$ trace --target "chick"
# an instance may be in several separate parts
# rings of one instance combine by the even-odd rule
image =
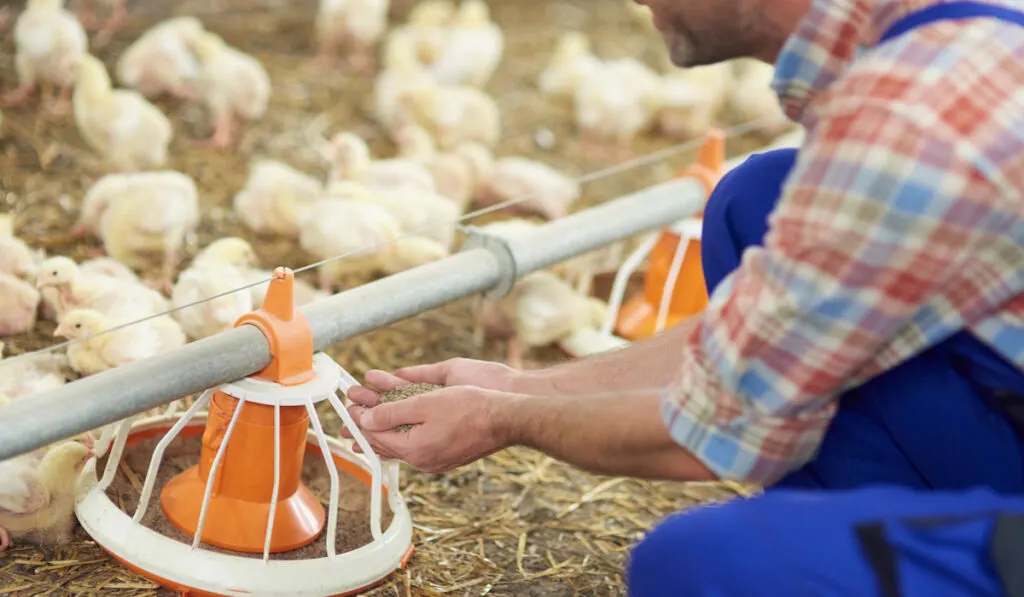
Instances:
[[[504,47],[504,37],[501,28],[490,20],[490,13],[487,3],[482,0],[463,0],[456,12],[446,40],[440,53],[430,66],[430,70],[437,82],[443,85],[468,85],[481,88],[490,81],[502,58]]]
[[[455,4],[449,0],[421,0],[412,7],[405,24],[392,29],[385,44],[384,57],[385,68],[393,68],[395,60],[404,60],[410,57],[422,65],[432,65],[438,58],[449,36],[449,26],[455,16],[456,8]]]
[[[78,267],[80,272],[87,275],[97,274],[139,285],[141,281],[135,273],[123,264],[107,257],[101,257],[82,262]],[[61,299],[59,291],[53,285],[41,289],[42,301],[40,308],[40,317],[50,321],[59,321]]]
[[[12,399],[28,396],[59,387],[65,384],[67,380],[66,371],[70,366],[67,356],[62,354],[46,352],[35,354],[19,356],[16,361],[3,359],[4,344],[0,341],[0,394]]]
[[[50,98],[46,97],[39,107],[61,116],[67,112],[71,89],[75,82],[73,62],[88,51],[88,41],[85,31],[73,14],[65,10],[63,0],[27,0],[25,11],[18,18],[14,29],[15,67],[19,83],[17,88],[4,96],[0,105],[7,107],[23,105],[28,101],[38,84],[44,84],[44,95],[52,95],[51,85],[60,88],[59,97],[55,102]]]
[[[564,34],[559,40],[550,62],[541,73],[538,79],[538,87],[542,94],[549,97],[571,99],[585,80],[600,70],[601,62],[591,51],[590,41],[583,33],[572,31]]]
[[[490,331],[509,336],[506,362],[512,367],[521,369],[524,365],[524,352],[527,347],[541,347],[557,342],[586,327],[602,325],[607,313],[607,307],[602,301],[578,293],[554,273],[542,270],[528,275],[520,280],[509,295],[499,301],[485,303],[484,310],[479,316]]]
[[[716,64],[682,69],[676,69],[662,78],[664,97],[664,104],[657,116],[659,127],[664,134],[673,138],[685,140],[701,137],[717,124],[730,97],[732,82],[732,65],[726,62]]]
[[[105,251],[112,258],[132,268],[141,269],[147,265],[147,257],[155,253],[162,256],[162,271],[157,283],[159,288],[170,289],[172,277],[187,237],[194,234],[200,222],[198,190],[192,178],[175,170],[139,173],[108,175],[95,183],[86,194],[76,231],[84,229],[94,232],[102,239]]]
[[[426,129],[436,141],[439,148],[448,151],[465,142],[476,142],[493,149],[501,136],[501,116],[496,101],[482,90],[467,86],[451,86],[423,85],[405,92],[398,100],[400,116],[404,123],[412,122]]]
[[[481,166],[473,160],[474,153],[465,146],[461,146],[452,152],[441,152],[437,150],[434,140],[422,127],[413,124],[401,128],[397,133],[395,139],[398,145],[398,157],[415,161],[425,167],[433,177],[438,193],[449,199],[463,212],[472,198],[473,192],[481,173],[489,170],[489,166]],[[489,159],[489,151],[481,146],[478,150]]]
[[[13,236],[6,236],[0,235],[0,273],[5,273],[26,280],[31,279],[34,275],[38,265],[45,257],[45,253],[42,249],[34,250],[20,238]]]
[[[199,92],[214,120],[214,133],[208,144],[217,148],[226,149],[233,146],[237,137],[236,129],[242,120],[255,120],[261,118],[267,111],[271,94],[271,85],[269,75],[261,63],[253,57],[227,44],[218,36],[208,31],[201,33],[187,42],[200,63]]]
[[[323,292],[331,292],[354,276],[382,272],[391,274],[445,257],[449,252],[437,241],[422,237],[402,237],[401,225],[386,208],[367,198],[371,192],[359,183],[346,182],[333,185],[325,196],[318,201],[303,221],[300,234],[300,247],[318,259],[330,261],[320,266],[318,273],[320,287]]]
[[[330,182],[344,180],[360,182],[375,191],[399,187],[412,187],[426,193],[432,193],[436,191],[435,181],[430,172],[421,164],[413,160],[400,158],[394,159],[374,160],[365,141],[355,133],[343,132],[335,135],[331,140],[328,156],[331,161]]]
[[[99,59],[87,54],[77,58],[76,65],[75,87],[72,100],[76,125],[84,141],[119,170],[130,172],[162,167],[167,161],[168,147],[174,135],[169,119],[135,90],[113,89],[105,67]]]
[[[386,31],[390,0],[320,0],[316,17],[315,26],[317,40],[320,46],[318,60],[325,67],[331,66],[338,51],[344,48],[349,51],[348,59],[351,66],[361,72],[368,73],[374,69],[374,48]]]
[[[600,146],[607,140],[614,140],[617,159],[625,159],[632,155],[632,142],[634,137],[651,124],[663,104],[663,90],[660,77],[651,69],[634,59],[623,59],[608,61],[595,73],[584,80],[574,95],[574,116],[580,131],[581,149],[595,159],[606,159],[608,154]]]
[[[435,193],[408,186],[376,189],[370,189],[370,193],[351,200],[362,200],[383,206],[398,222],[404,234],[412,234],[434,240],[449,251],[454,240],[456,226],[459,220],[460,210],[452,201]]]
[[[377,75],[374,84],[374,115],[376,120],[388,134],[393,136],[397,130],[403,126],[411,123],[408,111],[404,106],[404,98],[420,87],[434,84],[433,79],[423,66],[410,46],[396,46],[407,50],[401,52],[393,50],[393,56],[389,57],[384,70]]]
[[[35,325],[41,298],[40,292],[29,283],[17,277],[4,273],[0,273],[0,337],[9,336],[24,333],[32,329]]]
[[[73,260],[63,256],[57,256],[46,260],[39,267],[36,282],[37,289],[55,288],[58,293],[58,318],[62,318],[67,312],[75,309],[86,308],[122,318],[143,318],[169,310],[169,301],[158,292],[141,284],[92,272],[83,272]]]
[[[123,52],[117,62],[115,71],[119,82],[124,86],[135,89],[148,98],[156,98],[166,94],[176,98],[189,99],[196,97],[200,64],[188,47],[187,41],[193,39],[204,30],[203,25],[196,17],[182,16],[164,20],[145,32]]]
[[[256,265],[255,253],[249,243],[236,237],[227,237],[210,244],[197,254],[190,266],[179,275],[171,294],[172,305],[177,310],[172,315],[181,325],[188,337],[195,340],[207,337],[232,328],[238,318],[254,309],[251,293],[244,287],[252,282],[245,272]]]
[[[500,158],[494,161],[492,168],[484,176],[476,188],[474,200],[485,205],[492,205],[512,200],[529,198],[523,202],[509,207],[514,212],[539,214],[548,219],[556,219],[568,215],[570,207],[581,197],[581,189],[578,181],[542,162],[521,157],[512,156]]]
[[[49,448],[44,454],[30,453],[0,462],[0,551],[6,550],[14,540],[50,545],[63,543],[71,539],[75,521],[74,511],[78,478],[85,463],[93,456],[89,448],[77,441],[68,441]]]
[[[186,338],[181,326],[169,316],[164,315],[122,327],[118,326],[129,322],[123,318],[115,318],[91,309],[73,309],[64,314],[53,336],[77,341],[66,348],[71,369],[84,376],[97,374],[107,370],[150,357],[185,344]]]
[[[323,185],[316,179],[284,163],[275,160],[263,159],[252,162],[245,188],[236,194],[233,201],[234,211],[244,225],[255,232],[297,238],[299,229],[298,221],[323,191]]]

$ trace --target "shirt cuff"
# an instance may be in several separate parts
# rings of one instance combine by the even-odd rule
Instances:
[[[834,406],[812,415],[788,419],[775,418],[758,413],[754,414],[747,413],[724,420],[711,401],[689,396],[683,400],[673,394],[665,394],[661,400],[661,415],[670,435],[675,442],[695,456],[719,478],[768,485],[811,460],[815,455],[835,410]]]

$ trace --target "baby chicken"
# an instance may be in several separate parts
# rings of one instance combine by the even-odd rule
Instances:
[[[32,329],[35,325],[41,297],[39,291],[26,281],[12,275],[0,272],[0,337],[9,336],[24,333]]]
[[[569,31],[560,38],[548,66],[542,71],[538,79],[538,87],[542,94],[555,98],[571,98],[587,78],[599,71],[602,62],[591,52],[590,40],[581,32]]]
[[[63,256],[49,258],[40,265],[36,279],[37,289],[55,288],[58,293],[58,318],[62,318],[70,310],[84,308],[95,310],[105,314],[126,318],[143,318],[168,310],[170,304],[160,293],[141,284],[96,273],[84,273],[73,260]]]
[[[166,163],[169,145],[174,134],[169,119],[135,90],[113,89],[109,76],[103,63],[93,56],[87,54],[77,58],[75,87],[72,100],[76,125],[84,141],[119,170],[131,172],[161,167]]]
[[[122,85],[138,90],[145,97],[156,98],[166,94],[183,99],[196,97],[200,64],[188,48],[188,40],[192,40],[204,30],[203,25],[196,17],[182,16],[164,20],[145,32],[122,53],[116,64],[116,75]]]
[[[417,88],[434,84],[431,76],[411,50],[407,52],[394,52],[395,55],[389,58],[383,71],[377,75],[374,85],[374,116],[378,123],[392,136],[401,127],[410,123],[410,118],[403,106],[403,99]]]
[[[255,232],[297,238],[299,230],[298,221],[322,192],[323,186],[318,180],[284,163],[275,160],[261,159],[252,163],[245,188],[236,194],[233,201],[234,211],[244,225]]]
[[[71,538],[75,520],[74,511],[78,478],[85,464],[92,455],[90,449],[78,441],[66,441],[51,447],[42,454],[34,452],[0,462],[0,551],[6,550],[13,540],[24,540],[31,543],[50,544],[64,543]]]
[[[237,137],[236,129],[242,120],[254,120],[262,117],[268,108],[271,91],[271,85],[269,75],[261,63],[253,57],[227,44],[218,36],[206,30],[188,41],[190,48],[200,62],[199,93],[214,118],[214,134],[208,143],[214,147],[226,149],[234,145]]]
[[[6,396],[11,399],[15,399],[49,390],[64,385],[67,379],[65,372],[70,367],[67,355],[47,352],[19,356],[16,361],[4,359],[4,343],[0,341],[0,395]]]
[[[616,141],[617,159],[625,159],[632,155],[632,141],[635,136],[650,125],[663,104],[663,91],[660,77],[651,69],[634,59],[625,58],[606,62],[596,73],[584,79],[574,95],[574,116],[580,131],[581,149],[595,159],[605,159],[607,155],[600,145],[607,140]]]
[[[102,239],[106,253],[116,260],[132,268],[140,269],[147,265],[146,257],[154,253],[162,255],[162,269],[158,287],[170,289],[172,277],[187,236],[194,234],[200,222],[200,212],[197,186],[190,176],[174,171],[158,171],[141,173],[108,175],[95,183],[86,194],[76,232],[83,229],[93,232]]]
[[[403,61],[410,57],[420,65],[431,65],[437,60],[449,35],[449,26],[456,12],[455,4],[449,0],[422,0],[413,5],[405,24],[392,29],[387,38],[384,51],[384,66],[389,69],[393,67],[396,59]]]
[[[348,59],[351,66],[361,72],[368,73],[374,69],[374,49],[386,30],[390,0],[320,0],[315,23],[316,36],[320,47],[318,60],[325,67],[331,66],[338,51],[345,47],[349,51]]]
[[[111,329],[129,321],[123,318],[114,318],[91,309],[73,309],[64,314],[53,336],[77,341],[67,347],[67,355],[72,369],[84,376],[97,374],[110,369],[153,356],[185,344],[186,338],[181,326],[169,316],[162,316],[115,329]]]
[[[252,281],[245,273],[257,263],[255,253],[249,243],[236,237],[227,237],[212,243],[199,252],[189,267],[180,274],[173,288],[171,298],[175,311],[172,315],[180,324],[189,338],[198,340],[232,328],[239,317],[253,310],[254,306],[250,290],[243,288]]]
[[[362,200],[383,206],[398,222],[404,234],[412,234],[434,240],[449,251],[454,241],[455,228],[459,220],[460,210],[452,201],[437,194],[408,186],[374,189],[359,198],[353,197],[352,200]]]
[[[502,157],[494,161],[490,171],[485,174],[475,190],[475,201],[485,205],[493,205],[507,201],[529,197],[527,201],[509,207],[511,211],[539,214],[548,219],[555,219],[568,215],[570,207],[581,197],[580,185],[578,181],[542,162],[521,157]]]
[[[397,133],[395,139],[398,145],[398,157],[415,161],[425,167],[433,177],[438,193],[454,202],[460,213],[464,211],[471,199],[480,174],[490,169],[489,164],[482,165],[472,159],[474,155],[484,155],[489,161],[490,151],[480,145],[476,154],[464,145],[451,152],[441,152],[437,150],[435,142],[426,130],[417,125],[411,124],[400,129]]]
[[[496,70],[502,58],[504,47],[504,37],[501,28],[490,20],[490,13],[487,3],[483,0],[463,0],[456,12],[446,40],[440,53],[430,66],[430,70],[437,82],[443,85],[468,85],[481,88],[488,83]]]
[[[0,235],[0,272],[27,280],[35,275],[36,268],[45,258],[45,251],[32,249],[21,239],[17,237]]]
[[[479,316],[490,332],[509,336],[506,362],[513,368],[524,368],[524,352],[527,347],[541,347],[557,342],[586,327],[602,325],[607,313],[607,308],[603,301],[577,293],[564,281],[552,272],[542,270],[530,274],[521,279],[507,297],[495,302],[487,302]]]
[[[420,125],[429,132],[442,150],[451,150],[464,142],[476,142],[493,149],[501,136],[501,116],[496,101],[482,90],[467,86],[451,86],[423,85],[407,91],[399,99],[400,119]]]
[[[328,181],[346,180],[360,182],[375,191],[399,187],[412,187],[427,193],[433,193],[436,189],[434,178],[424,166],[413,160],[401,158],[378,160],[374,160],[365,141],[355,133],[343,132],[337,134],[332,138],[328,152],[332,167]]]
[[[27,0],[25,11],[18,17],[14,30],[15,58],[15,68],[19,83],[18,88],[4,96],[2,103],[3,107],[25,105],[39,83],[45,85],[44,93],[51,96],[51,86],[60,87],[59,99],[55,102],[46,97],[40,107],[54,114],[66,114],[68,107],[68,100],[75,80],[73,63],[76,59],[87,53],[88,43],[86,33],[73,14],[65,10],[63,0]]]

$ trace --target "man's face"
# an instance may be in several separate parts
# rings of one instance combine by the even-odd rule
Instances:
[[[654,24],[664,37],[673,63],[681,68],[711,64],[742,57],[754,57],[771,61],[809,4],[808,0],[633,0],[649,7],[652,11]],[[771,18],[766,14],[765,7],[771,8]]]

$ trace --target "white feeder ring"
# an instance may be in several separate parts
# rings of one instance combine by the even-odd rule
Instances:
[[[518,266],[514,252],[506,239],[493,234],[490,234],[475,226],[465,226],[467,236],[461,247],[460,252],[476,249],[484,249],[493,255],[498,265],[500,278],[498,284],[484,293],[485,297],[492,300],[500,299],[506,296],[511,292],[518,280]]]
[[[105,550],[130,567],[188,590],[190,595],[210,595],[232,597],[326,597],[350,594],[368,589],[401,567],[411,552],[413,525],[403,500],[391,501],[392,521],[380,539],[353,550],[339,553],[333,558],[326,556],[302,560],[269,560],[225,554],[191,546],[165,536],[135,522],[98,488],[95,467],[86,467],[80,482],[88,491],[76,503],[76,514],[86,532]],[[370,474],[369,464],[365,459],[347,449],[339,440],[327,438],[333,453]],[[139,421],[132,426],[133,433],[171,426],[180,417],[164,415]],[[189,426],[205,425],[205,415],[197,415]],[[310,430],[307,442],[316,446],[315,434]]]
[[[227,395],[253,403],[266,405],[295,406],[304,406],[311,397],[315,403],[323,402],[328,394],[332,394],[337,390],[341,378],[336,363],[324,353],[315,353],[313,361],[316,377],[308,382],[294,386],[283,386],[274,382],[251,378],[247,378],[223,385],[219,389]]]

